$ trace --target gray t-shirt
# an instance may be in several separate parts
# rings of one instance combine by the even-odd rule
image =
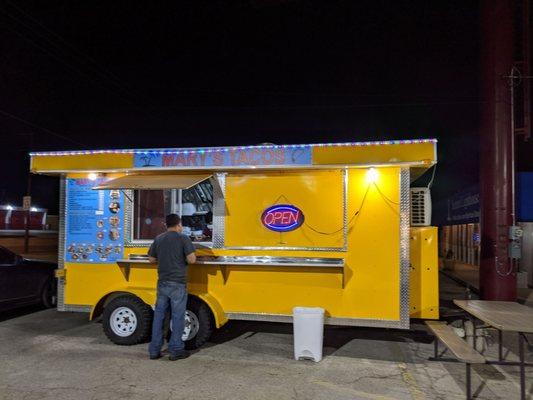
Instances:
[[[169,281],[187,284],[187,265],[186,256],[194,252],[194,247],[189,237],[174,231],[168,231],[157,236],[148,251],[148,255],[158,259],[158,272],[159,282]]]

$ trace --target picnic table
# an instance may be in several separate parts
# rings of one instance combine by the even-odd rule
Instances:
[[[533,364],[525,362],[524,351],[524,335],[527,333],[533,333],[533,309],[529,307],[515,302],[501,301],[467,300],[454,300],[454,303],[474,318],[470,318],[472,321],[474,329],[474,349],[476,349],[476,328],[475,317],[482,321],[488,326],[498,330],[499,360],[487,360],[486,364],[509,365],[518,365],[520,368],[520,381],[521,399],[526,399],[525,370],[525,366],[531,366]],[[506,361],[503,357],[502,343],[504,331],[517,333],[519,342],[519,362]]]

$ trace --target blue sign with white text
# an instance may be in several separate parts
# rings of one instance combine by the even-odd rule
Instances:
[[[456,224],[473,223],[479,222],[480,210],[479,186],[472,186],[453,195],[448,201],[447,224],[452,225]]]
[[[145,151],[134,154],[134,166],[138,168],[161,167],[224,167],[257,166],[292,165],[312,165],[312,147],[307,145],[306,146],[286,147],[249,147],[239,148],[186,150],[172,151]]]
[[[65,261],[69,262],[92,263],[111,263],[123,257],[123,234],[124,208],[123,194],[118,190],[95,190],[91,189],[103,180],[75,179],[67,179],[66,186],[66,222],[65,245]]]

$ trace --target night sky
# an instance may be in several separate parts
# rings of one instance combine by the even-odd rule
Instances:
[[[441,198],[478,181],[479,42],[478,2],[474,1],[284,1],[280,0],[161,2],[62,1],[1,1],[0,6],[1,43],[0,60],[0,135],[2,179],[0,186],[0,204],[19,204],[25,191],[28,166],[27,150],[63,150],[72,149],[244,145],[268,142],[280,144],[435,137],[439,139],[439,164],[432,196]],[[34,204],[57,211],[57,178],[36,177],[32,180]]]

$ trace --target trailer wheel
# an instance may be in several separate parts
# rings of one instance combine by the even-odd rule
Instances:
[[[106,305],[103,312],[103,327],[105,335],[114,343],[120,345],[133,345],[145,342],[150,338],[152,318],[152,312],[151,308],[138,298],[131,295],[124,295],[116,298]]]
[[[188,299],[185,320],[185,325],[182,339],[185,343],[185,348],[191,350],[197,349],[206,343],[212,335],[214,328],[214,319],[210,309],[204,302],[193,296],[189,296]],[[172,324],[170,320],[167,339],[170,339],[172,328]]]

